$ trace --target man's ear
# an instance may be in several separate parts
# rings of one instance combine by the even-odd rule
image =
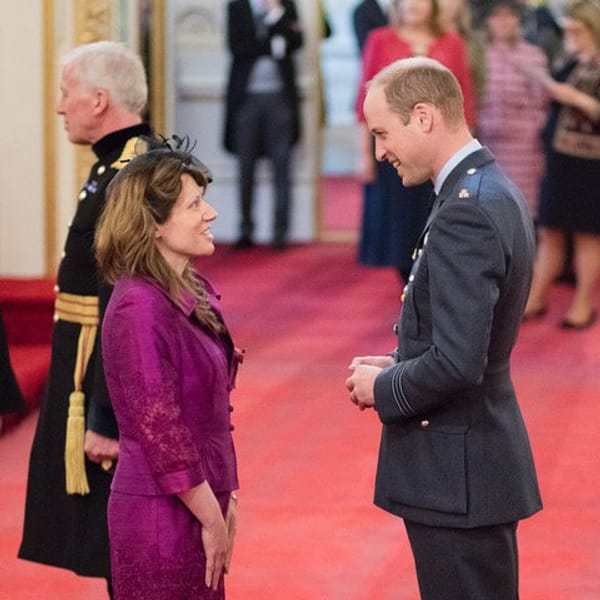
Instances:
[[[415,118],[418,125],[424,132],[429,133],[433,127],[434,117],[434,107],[428,103],[420,102],[413,107],[413,118]]]
[[[106,89],[102,88],[97,88],[94,92],[95,103],[94,104],[94,109],[97,114],[104,112],[109,105],[110,99],[110,94]]]

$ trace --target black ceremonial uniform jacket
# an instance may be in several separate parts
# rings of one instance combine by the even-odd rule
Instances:
[[[77,210],[70,226],[57,276],[57,291],[86,296],[100,296],[100,316],[104,313],[111,290],[99,281],[93,247],[96,225],[106,200],[105,195],[107,186],[118,171],[126,163],[118,164],[126,144],[140,135],[149,136],[152,132],[147,124],[141,124],[109,134],[92,146],[93,151],[98,159],[91,171],[79,194]],[[100,345],[101,327],[98,327],[94,354],[87,369],[94,372],[92,387],[86,393],[86,404],[88,404],[87,427],[106,437],[118,437],[115,418],[108,398],[101,361]]]
[[[497,166],[491,153],[485,147],[466,157],[446,178],[422,237],[406,292],[398,336],[397,363],[381,372],[375,383],[375,408],[383,424],[374,502],[384,509],[409,520],[432,526],[466,528],[514,522],[541,509],[541,501],[528,437],[511,380],[509,360],[516,339],[530,285],[534,252],[534,232],[522,195]]]

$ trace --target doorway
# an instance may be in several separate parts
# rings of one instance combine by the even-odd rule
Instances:
[[[323,4],[332,30],[331,36],[322,42],[320,52],[325,108],[325,121],[322,133],[322,157],[320,205],[320,238],[328,240],[355,241],[359,230],[362,199],[362,186],[357,178],[357,130],[355,112],[355,99],[360,71],[360,61],[352,25],[352,12],[358,0],[324,0]]]

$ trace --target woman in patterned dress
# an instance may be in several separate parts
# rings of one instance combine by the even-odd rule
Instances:
[[[520,8],[516,0],[493,0],[484,11],[484,22],[489,36],[485,50],[486,80],[482,101],[478,108],[478,130],[480,141],[491,149],[501,167],[523,193],[527,201],[531,215],[535,215],[539,186],[544,164],[544,154],[540,133],[547,116],[548,96],[540,82],[528,76],[521,66],[526,65],[531,69],[546,70],[548,61],[541,49],[523,40],[521,35]]]
[[[545,86],[553,101],[543,135],[546,152],[546,165],[541,185],[539,209],[539,242],[532,285],[525,313],[525,319],[541,317],[546,313],[552,285],[564,267],[568,238],[573,238],[573,262],[576,279],[575,294],[560,324],[561,328],[573,330],[585,329],[595,322],[598,289],[600,285],[600,209],[598,197],[600,186],[600,0],[572,0],[565,5],[563,26],[565,38],[566,62],[554,72],[553,78],[532,70],[530,75],[538,78]]]

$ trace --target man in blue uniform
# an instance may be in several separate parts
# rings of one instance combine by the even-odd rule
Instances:
[[[530,445],[510,376],[509,362],[530,286],[534,253],[534,232],[522,194],[498,168],[491,153],[470,135],[464,116],[462,94],[454,76],[436,61],[425,58],[412,58],[396,62],[379,73],[370,84],[364,106],[366,121],[375,139],[376,159],[390,162],[407,187],[432,180],[437,198],[414,255],[414,264],[403,296],[404,304],[399,327],[397,349],[386,356],[356,356],[350,366],[353,372],[346,382],[351,401],[363,410],[373,406],[383,425],[375,491],[375,504],[404,519],[414,557],[421,596],[426,600],[515,600],[518,596],[518,560],[516,532],[518,521],[542,509]]]

